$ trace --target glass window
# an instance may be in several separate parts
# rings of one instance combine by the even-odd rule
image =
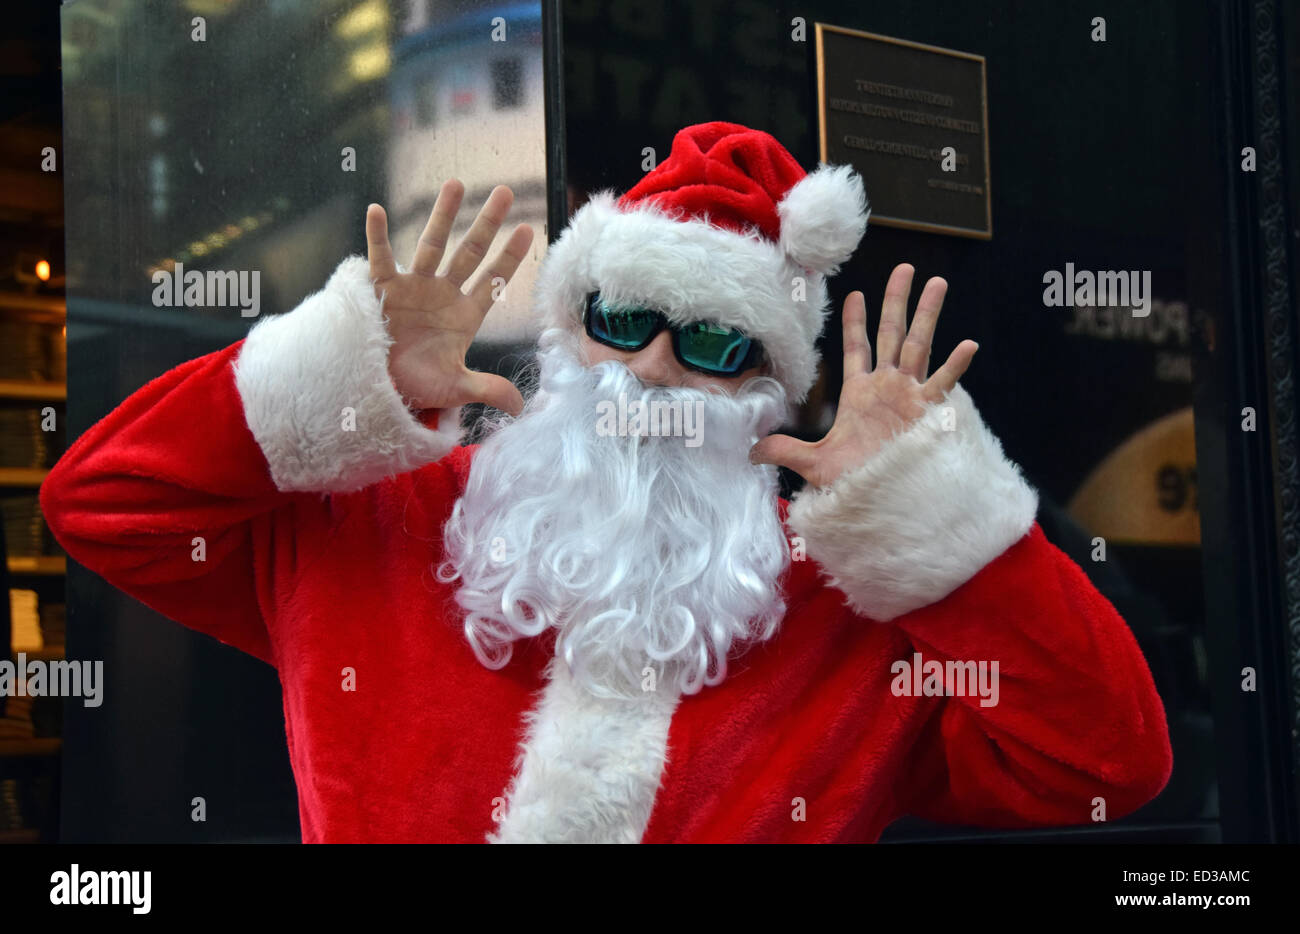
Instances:
[[[415,106],[418,127],[423,128],[432,126],[436,120],[437,106],[436,99],[437,83],[431,74],[418,80],[415,87]]]
[[[1074,28],[1055,7],[1036,7],[1032,15],[1000,0],[957,7],[939,2],[887,6],[822,0],[782,10],[784,16],[817,21],[986,56],[994,237],[986,242],[871,223],[854,257],[830,283],[833,313],[824,330],[822,377],[788,431],[814,442],[831,426],[841,382],[840,308],[850,290],[863,289],[874,330],[886,279],[896,263],[911,262],[917,270],[913,301],[928,276],[945,276],[950,291],[935,339],[933,367],[968,336],[982,345],[963,383],[1010,456],[1041,494],[1038,520],[1049,539],[1078,564],[1123,617],[1140,645],[1167,710],[1175,767],[1167,789],[1137,814],[1115,825],[1061,831],[1063,837],[1114,830],[1152,839],[1213,839],[1220,814],[1212,711],[1207,633],[1218,621],[1207,619],[1196,437],[1202,429],[1193,405],[1197,372],[1206,370],[1208,324],[1226,301],[1212,259],[1219,217],[1186,191],[1214,188],[1213,107],[1201,65],[1213,24],[1207,10],[1173,4],[1148,4],[1131,28],[1166,39],[1149,56],[1117,62],[1111,79],[1098,85],[1094,70],[1057,46],[1029,47],[994,25],[1017,22],[1020,35],[1064,35]],[[679,128],[714,119],[770,132],[808,169],[819,162],[815,60],[806,43],[763,41],[764,13],[705,3],[692,6],[688,39],[673,16],[634,16],[626,3],[563,5],[567,182],[576,205],[605,187],[624,192],[644,175],[643,154],[662,162]],[[1148,271],[1147,315],[1106,307],[1045,308],[1043,274],[1071,269]],[[886,831],[885,840],[1007,836],[1006,832],[929,826],[907,818]],[[897,183],[888,173],[864,178],[868,199]],[[1080,132],[1081,112],[1106,114],[1096,132]],[[865,60],[855,66],[863,78],[894,82]],[[878,130],[887,139],[909,139],[897,121]],[[1141,106],[1116,105],[1135,101],[1122,88],[1143,86]],[[802,478],[786,471],[789,491],[802,487]],[[1033,144],[1021,144],[1018,134],[1032,126]]]
[[[493,107],[499,110],[521,106],[523,99],[522,67],[519,58],[498,59],[490,64],[493,88]]]
[[[490,367],[535,334],[528,312],[532,283],[547,241],[542,101],[518,90],[541,82],[541,5],[458,0],[331,0],[189,4],[183,19],[162,15],[153,0],[80,0],[63,8],[70,381],[70,436],[74,438],[133,391],[175,365],[238,340],[262,317],[288,311],[323,284],[343,257],[365,252],[364,215],[369,202],[384,204],[398,260],[408,262],[442,181],[457,176],[468,189],[452,248],[494,185],[507,183],[517,195],[510,219],[534,226],[533,251],[487,317],[471,363]],[[286,754],[279,687],[273,669],[163,619],[80,568],[68,572],[81,657],[105,659],[106,696],[119,698],[80,733],[64,786],[64,836],[73,839],[168,841],[297,838],[297,809]],[[155,275],[189,271],[259,282],[255,301],[189,303],[156,293]],[[182,786],[241,803],[234,818],[194,824],[186,808],[158,808]],[[30,505],[18,499],[4,513],[19,549],[40,554]],[[508,109],[491,110],[489,62],[504,54],[515,63],[498,73]],[[491,41],[494,17],[506,18],[506,43]],[[89,714],[69,704],[72,720]]]

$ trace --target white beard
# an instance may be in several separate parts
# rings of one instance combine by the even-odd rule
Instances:
[[[475,454],[464,495],[458,500],[443,532],[447,558],[438,570],[443,581],[461,580],[456,599],[466,612],[465,633],[479,661],[495,670],[510,661],[512,641],[557,629],[556,656],[568,665],[576,681],[597,696],[628,698],[662,685],[689,695],[725,679],[730,650],[772,637],[786,609],[778,584],[790,561],[789,546],[779,517],[777,468],[748,461],[750,447],[780,424],[785,414],[785,392],[768,377],[748,381],[736,395],[677,387],[644,386],[625,365],[610,360],[589,368],[579,362],[570,335],[558,330],[544,333],[539,343],[539,389],[516,420],[504,420]],[[603,403],[618,405],[621,393],[629,403],[676,402],[703,414],[696,437],[612,436],[597,430]]]

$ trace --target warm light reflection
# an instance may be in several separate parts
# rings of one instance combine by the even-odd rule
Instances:
[[[388,23],[387,5],[381,0],[368,0],[352,10],[340,19],[335,28],[336,35],[345,39],[355,38],[371,32],[386,30]]]
[[[200,15],[220,17],[231,12],[235,4],[230,0],[187,0],[185,6],[188,11]]]
[[[390,66],[389,48],[384,43],[375,43],[359,49],[351,55],[349,62],[349,73],[351,77],[359,81],[373,80],[381,77],[388,73]]]
[[[42,281],[48,281],[51,273],[50,265],[46,260],[41,260],[36,264],[35,271],[36,276]]]

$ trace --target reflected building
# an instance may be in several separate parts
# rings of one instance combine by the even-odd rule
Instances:
[[[412,256],[443,179],[456,176],[465,184],[466,196],[453,233],[453,242],[464,233],[494,186],[507,184],[516,195],[507,228],[523,221],[535,228],[532,251],[485,320],[479,340],[518,343],[536,335],[531,313],[532,288],[546,240],[546,211],[541,9],[537,3],[450,2],[438,3],[415,0],[394,48],[390,93],[393,129],[389,139],[387,181],[391,237],[398,259]]]

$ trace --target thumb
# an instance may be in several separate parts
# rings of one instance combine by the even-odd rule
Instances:
[[[468,371],[463,384],[466,393],[472,401],[485,403],[517,417],[522,411],[524,406],[523,397],[517,388],[506,378],[493,374],[474,371]]]
[[[813,451],[814,445],[783,434],[773,434],[762,439],[754,445],[750,452],[750,462],[757,464],[772,464],[786,467],[803,475],[806,469],[810,467],[814,458]]]

